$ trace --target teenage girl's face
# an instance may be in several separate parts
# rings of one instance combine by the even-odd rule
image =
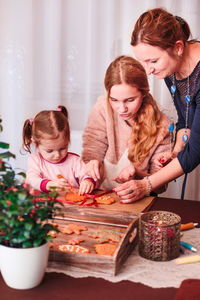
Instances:
[[[159,79],[163,79],[166,77],[175,73],[178,68],[178,64],[179,62],[177,54],[171,50],[173,55],[169,55],[168,51],[161,49],[160,47],[152,46],[148,44],[143,43],[139,43],[138,45],[132,47],[135,56],[141,63],[145,69],[147,74],[148,75],[152,74],[159,78]]]
[[[122,118],[130,123],[135,117],[135,116],[139,109],[142,103],[142,98],[143,98],[142,94],[137,88],[127,84],[118,84],[120,85],[115,85],[111,87],[110,94],[110,98],[109,98],[112,109]]]
[[[47,138],[43,139],[40,140],[40,143],[37,148],[40,153],[44,159],[52,163],[57,163],[61,161],[62,159],[66,157],[68,150],[68,141],[65,137],[64,139],[62,134],[58,138],[54,139]]]

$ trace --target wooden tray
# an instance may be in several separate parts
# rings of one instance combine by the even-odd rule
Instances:
[[[117,201],[109,205],[102,204],[98,204],[98,209],[94,206],[86,207],[88,206],[81,206],[77,203],[73,204],[64,204],[62,211],[62,215],[57,215],[57,217],[65,218],[75,220],[91,220],[95,222],[102,222],[114,224],[124,224],[129,225],[132,220],[138,217],[140,213],[148,209],[152,203],[152,202],[155,197],[145,197],[141,200],[128,204],[121,204],[118,197],[115,193],[111,193],[110,196],[114,198]],[[63,200],[66,198],[63,196],[59,196],[58,199]],[[92,201],[89,198],[88,201]]]
[[[55,222],[61,225],[66,225],[70,223],[73,223],[85,226],[89,229],[87,231],[83,231],[81,236],[86,240],[79,245],[90,249],[90,253],[86,254],[70,253],[66,253],[60,252],[56,247],[50,249],[49,266],[59,271],[69,269],[74,269],[78,271],[82,270],[90,270],[91,272],[108,274],[112,275],[116,275],[120,269],[120,268],[132,251],[137,243],[138,238],[137,233],[138,219],[141,212],[148,210],[153,201],[154,197],[146,197],[143,199],[130,204],[120,204],[118,196],[114,193],[108,194],[116,199],[115,203],[109,205],[99,204],[98,207],[92,206],[88,207],[77,204],[64,204],[61,214],[54,216]],[[123,229],[124,234],[113,256],[100,255],[95,253],[94,245],[99,243],[95,239],[88,237],[88,233],[97,231],[100,228],[110,230]],[[55,245],[63,244],[67,244],[67,241],[76,236],[59,233],[57,238],[53,241]],[[64,200],[64,196],[60,195],[57,199]]]
[[[82,237],[86,240],[79,245],[89,249],[90,253],[86,254],[70,253],[64,253],[58,250],[56,246],[60,244],[67,244],[67,241],[72,238],[78,236],[73,234],[69,235],[60,232],[54,240],[54,248],[50,249],[50,253],[48,267],[56,269],[60,271],[69,269],[69,266],[76,270],[89,270],[93,272],[115,275],[119,272],[120,268],[132,251],[137,242],[137,234],[138,218],[133,219],[129,226],[123,225],[113,226],[99,223],[99,224],[88,223],[81,221],[72,223],[85,226],[89,229],[86,231],[82,231],[81,237]],[[117,249],[113,256],[100,255],[95,253],[94,246],[95,244],[99,244],[97,240],[88,236],[88,234],[96,232],[98,229],[109,230],[115,230],[119,229],[124,233],[119,243],[112,243],[117,245]],[[54,221],[60,225],[66,225],[73,222],[69,221],[63,220],[56,220]]]

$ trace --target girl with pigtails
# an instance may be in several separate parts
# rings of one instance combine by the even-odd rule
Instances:
[[[32,145],[34,145],[36,149],[35,153],[30,155],[28,159],[28,164],[26,176],[26,182],[35,189],[45,192],[50,191],[52,187],[56,187],[57,190],[72,187],[79,188],[79,195],[92,192],[96,185],[93,179],[84,173],[84,164],[81,158],[75,153],[68,152],[68,148],[70,143],[70,132],[67,109],[63,106],[59,106],[56,110],[45,110],[38,113],[34,118],[28,119],[24,122],[23,131],[23,144],[22,146],[25,151],[32,153]]]

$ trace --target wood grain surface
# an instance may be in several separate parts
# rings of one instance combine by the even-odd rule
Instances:
[[[63,234],[62,232],[58,233],[57,237],[53,241],[53,248],[50,249],[50,253],[48,266],[57,269],[58,271],[65,270],[68,266],[72,266],[79,271],[88,270],[112,275],[116,275],[124,262],[130,254],[134,248],[137,242],[137,218],[135,218],[129,226],[125,227],[97,224],[88,223],[81,221],[72,223],[87,227],[87,231],[82,231],[81,235],[71,234]],[[99,244],[98,240],[89,236],[99,230],[110,231],[116,231],[120,230],[123,234],[119,243],[113,242],[109,242],[118,246],[113,256],[100,255],[95,252],[94,245]],[[72,239],[79,237],[84,238],[84,241],[80,243],[80,246],[88,248],[90,252],[86,254],[72,253],[64,253],[58,250],[58,245],[68,244],[68,241]],[[54,220],[60,226],[65,226],[72,222],[64,220]]]
[[[119,197],[114,193],[108,194],[114,198],[115,198],[115,202],[109,205],[102,204],[98,204],[98,207],[92,206],[86,207],[88,206],[79,206],[80,203],[70,204],[64,204],[62,211],[62,216],[61,217],[65,218],[69,218],[83,220],[89,220],[93,221],[109,223],[118,224],[123,224],[128,225],[134,218],[138,217],[140,213],[150,207],[155,197],[150,196],[129,204],[121,204]],[[57,198],[64,201],[65,197],[62,195]],[[92,201],[91,199],[88,199],[87,202],[88,203]]]
[[[61,226],[64,226],[70,223],[86,226],[88,230],[86,231],[82,231],[80,236],[73,234],[68,235],[60,232],[54,240],[54,247],[50,249],[49,266],[59,271],[64,270],[70,266],[77,270],[88,270],[107,274],[116,275],[119,271],[122,265],[134,248],[137,243],[138,237],[137,230],[139,217],[141,212],[149,209],[155,197],[146,197],[140,200],[130,204],[121,204],[118,196],[114,193],[110,193],[109,195],[115,198],[115,202],[109,205],[102,204],[98,204],[98,207],[92,206],[80,206],[80,203],[68,204],[64,204],[61,213],[58,215],[54,216],[54,221]],[[99,229],[104,230],[119,230],[123,232],[123,235],[119,243],[116,243],[117,248],[113,256],[100,255],[95,252],[94,245],[98,244],[97,240],[88,235],[98,231]],[[58,250],[57,246],[60,245],[67,244],[69,240],[78,237],[85,239],[79,245],[89,249],[90,253],[86,254],[72,253],[64,253]],[[65,200],[65,195],[59,195],[58,199]],[[87,203],[92,202],[92,199],[87,199]]]

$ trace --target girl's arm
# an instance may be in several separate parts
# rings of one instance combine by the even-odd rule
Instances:
[[[83,161],[87,164],[85,169],[88,175],[94,177],[99,180],[100,176],[100,168],[104,159],[106,152],[108,148],[108,144],[106,126],[106,119],[105,102],[104,97],[100,97],[90,113],[87,124],[84,130],[83,136],[82,153],[82,157]]]
[[[26,183],[28,183],[31,187],[35,189],[40,190],[40,186],[43,179],[42,173],[40,169],[40,164],[37,155],[34,154],[29,156],[28,161],[26,176]]]

